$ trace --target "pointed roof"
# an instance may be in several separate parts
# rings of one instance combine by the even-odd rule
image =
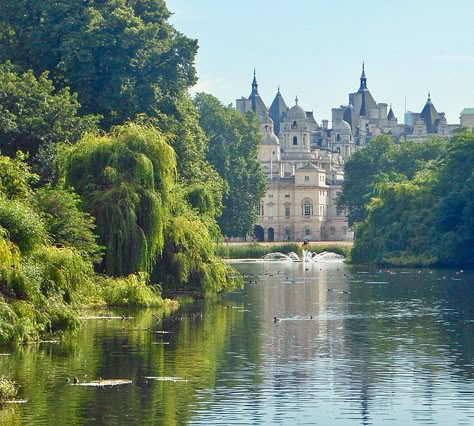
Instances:
[[[436,133],[436,129],[437,121],[439,118],[439,114],[433,104],[431,100],[430,93],[428,93],[428,99],[421,113],[420,112],[420,117],[424,120],[428,133]]]
[[[396,118],[392,109],[392,105],[390,103],[390,107],[387,117],[388,120],[396,120]]]
[[[358,91],[362,96],[360,109],[357,114],[361,117],[368,117],[368,112],[369,110],[377,107],[377,105],[367,86],[367,78],[365,72],[365,63],[363,63],[362,68],[362,73],[360,79],[360,86]]]
[[[265,116],[265,112],[267,111],[267,107],[265,105],[258,92],[258,85],[256,77],[256,72],[254,68],[254,74],[252,84],[252,90],[250,95],[248,99],[251,101],[252,105],[252,109],[257,115],[259,119]]]
[[[280,122],[283,121],[286,115],[288,108],[280,92],[280,87],[278,87],[277,93],[270,107],[269,112],[270,117],[273,119],[274,125],[275,134],[279,135],[280,131]]]

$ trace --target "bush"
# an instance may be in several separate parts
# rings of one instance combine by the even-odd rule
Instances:
[[[132,306],[159,307],[163,306],[164,302],[159,292],[157,287],[147,285],[146,274],[132,274],[127,277],[119,278],[99,277],[97,282],[98,292],[99,295],[107,305],[112,306],[123,307]]]
[[[27,255],[31,253],[42,244],[46,241],[46,231],[43,222],[36,212],[30,207],[26,203],[14,200],[10,200],[0,197],[0,227],[3,227],[8,233],[9,239],[19,248],[22,255]]]

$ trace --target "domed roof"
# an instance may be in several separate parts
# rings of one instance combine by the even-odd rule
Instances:
[[[347,121],[343,120],[338,120],[334,123],[333,128],[334,129],[332,130],[337,131],[340,133],[351,133],[351,127]]]
[[[298,98],[296,98],[295,101],[296,104],[288,111],[287,116],[287,121],[291,121],[306,120],[307,118],[306,111],[299,105],[298,104]]]
[[[263,137],[262,144],[263,145],[270,145],[274,146],[275,145],[279,145],[279,140],[277,136],[272,132],[268,132],[270,131],[266,132],[265,133]]]

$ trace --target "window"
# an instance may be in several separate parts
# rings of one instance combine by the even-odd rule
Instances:
[[[290,198],[290,194],[285,194],[285,198]]]
[[[268,197],[269,198],[273,198],[273,194],[269,194]]]
[[[259,216],[263,216],[264,214],[264,208],[263,204],[258,204],[256,207],[256,214]]]
[[[298,143],[297,137],[295,135],[293,138],[293,145],[297,145]]]
[[[305,236],[310,236],[311,234],[311,232],[309,228],[305,228]]]
[[[288,218],[290,217],[290,207],[285,207],[285,217]]]
[[[345,236],[347,235],[347,227],[343,227],[342,230],[342,235]]]
[[[311,201],[307,200],[305,201],[304,202],[302,208],[303,212],[303,216],[307,217],[312,216],[313,210]]]
[[[334,227],[330,227],[329,232],[331,236],[334,236],[336,232],[335,228]]]
[[[336,140],[339,141],[340,141],[340,134],[337,134],[336,136]]]
[[[305,176],[305,182],[308,182],[310,180],[309,177],[310,176]]]

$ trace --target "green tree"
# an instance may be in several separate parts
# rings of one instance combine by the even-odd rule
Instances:
[[[12,158],[2,155],[0,155],[0,196],[10,199],[27,199],[32,195],[31,186],[37,182],[38,176],[30,172],[30,167],[25,163],[26,157],[19,151],[16,156]]]
[[[446,154],[439,163],[437,169],[438,179],[434,186],[433,191],[438,201],[436,205],[435,213],[437,221],[437,229],[440,234],[439,242],[441,263],[451,266],[467,265],[474,266],[474,131],[464,131],[453,136],[447,146]]]
[[[223,201],[224,206],[222,214],[218,221],[223,233],[231,236],[242,237],[251,232],[256,216],[255,207],[264,195],[266,190],[266,182],[257,157],[258,149],[261,139],[261,133],[258,121],[254,114],[241,114],[230,106],[225,106],[216,98],[208,94],[201,93],[195,96],[195,102],[199,115],[199,122],[209,140],[207,158],[227,184],[229,190],[224,194]]]
[[[344,182],[342,188],[342,193],[338,200],[338,207],[348,212],[348,222],[351,227],[354,223],[363,221],[366,216],[366,205],[370,200],[376,175],[383,171],[389,171],[393,162],[393,158],[396,150],[396,146],[393,138],[384,135],[371,139],[367,147],[354,153],[345,164],[344,173]]]
[[[145,121],[160,129],[168,135],[168,141],[176,152],[178,176],[181,186],[190,188],[186,191],[191,191],[198,186],[205,189],[208,194],[212,197],[214,218],[220,216],[222,209],[222,197],[227,188],[227,184],[212,165],[207,161],[206,154],[208,147],[208,140],[200,124],[197,110],[189,95],[185,94],[176,100],[176,110],[174,116],[161,114],[155,118],[145,117]]]
[[[81,201],[79,196],[70,189],[53,188],[52,186],[48,185],[36,190],[34,199],[35,204],[43,219],[44,224],[53,244],[59,247],[67,247],[74,248],[87,260],[97,262],[101,260],[102,251],[96,240],[95,229],[95,222],[94,218],[80,209]]]
[[[175,114],[175,100],[196,82],[194,59],[197,49],[197,42],[186,37],[175,29],[168,21],[171,15],[163,0],[90,0],[86,1],[66,0],[1,0],[0,5],[0,61],[10,60],[24,71],[32,69],[37,76],[48,70],[56,87],[61,89],[68,87],[75,92],[82,107],[81,111],[88,114],[101,114],[104,118],[102,124],[107,128],[134,118],[141,112],[153,117],[158,113]]]
[[[65,153],[62,163],[62,168],[66,186],[72,186],[81,197],[86,211],[96,218],[97,230],[100,245],[107,247],[101,269],[109,275],[122,276],[137,272],[151,272],[157,255],[162,250],[164,243],[164,226],[166,222],[176,177],[176,161],[174,152],[167,142],[165,136],[151,126],[145,127],[131,123],[117,128],[109,135],[101,136],[91,134],[87,135]]]
[[[51,146],[61,142],[68,142],[73,143],[79,139],[83,132],[94,130],[99,117],[90,115],[78,116],[79,105],[76,95],[72,95],[67,88],[56,91],[46,72],[36,78],[31,71],[19,74],[18,69],[9,63],[0,64],[0,149],[2,154],[14,157],[17,151],[22,151],[30,155],[30,161],[36,166],[35,171],[41,171],[44,179],[51,173],[52,158],[42,155],[42,164],[34,159],[41,150],[51,152]]]

